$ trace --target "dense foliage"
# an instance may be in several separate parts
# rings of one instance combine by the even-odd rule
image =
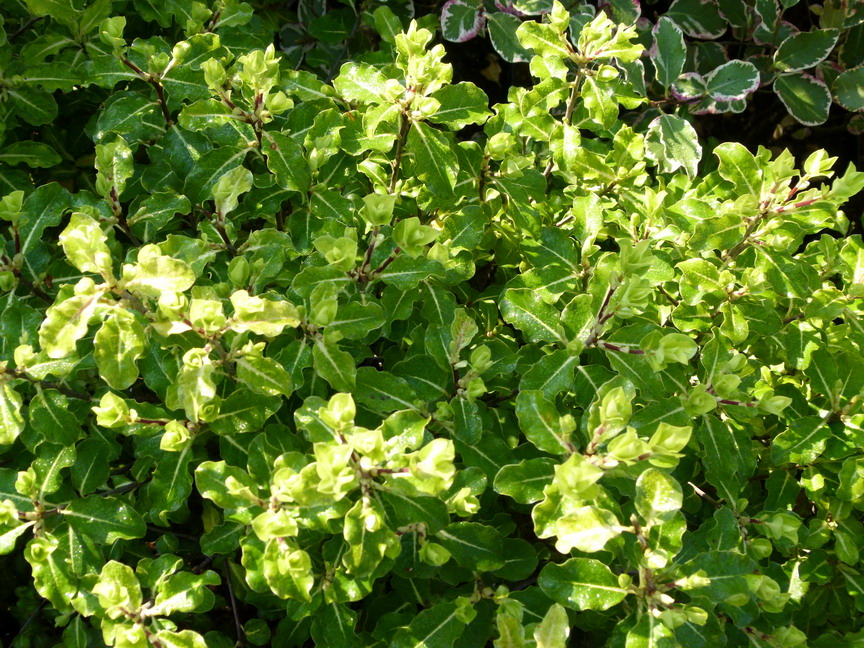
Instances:
[[[29,0],[5,17],[9,41],[0,50],[5,125],[0,334],[0,542],[3,571],[16,586],[0,594],[20,646],[225,647],[234,645],[548,648],[579,647],[857,646],[864,635],[863,510],[864,506],[864,244],[839,207],[864,188],[864,174],[819,151],[801,160],[728,142],[707,150],[685,114],[659,112],[634,72],[646,55],[636,27],[554,6],[541,20],[521,22],[514,34],[531,58],[532,87],[510,89],[508,102],[495,105],[472,83],[454,83],[443,45],[433,43],[439,16],[408,22],[383,5],[358,11],[358,21],[379,34],[379,46],[338,65],[331,83],[289,62],[270,44],[275,26],[244,3],[129,3]],[[681,70],[661,53],[652,52],[656,69]],[[655,110],[651,120],[622,119]]]
[[[652,98],[680,105],[694,115],[744,111],[749,96],[761,87],[771,87],[794,120],[805,125],[818,125],[827,121],[833,100],[836,110],[862,111],[864,101],[864,3],[830,0],[814,7],[796,0],[674,0],[662,16],[653,23],[643,16],[639,1],[609,0],[608,11],[616,21],[636,27],[640,41],[650,49],[650,62],[647,66],[647,87]],[[453,42],[466,42],[485,30],[496,51],[508,62],[529,61],[533,50],[523,45],[517,32],[525,18],[533,19],[552,10],[552,0],[515,0],[504,2],[485,0],[448,0],[443,7],[441,25],[443,37]],[[597,13],[594,4],[578,1],[567,3],[571,9],[570,28],[577,30]],[[629,76],[645,93],[646,69],[641,62],[630,62]],[[788,20],[790,10],[801,6],[810,28],[804,31]],[[863,125],[860,118],[849,115],[849,129],[860,134]]]

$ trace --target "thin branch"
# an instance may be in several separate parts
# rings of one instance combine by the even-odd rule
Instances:
[[[66,396],[86,401],[91,400],[91,395],[87,393],[78,391],[67,387],[59,383],[38,380],[27,375],[26,370],[20,369],[7,369],[7,372],[12,374],[16,378],[23,379],[40,388],[45,389],[53,389]]]
[[[668,293],[662,286],[658,283],[657,288],[661,294],[665,297],[676,307],[680,305],[680,301]]]
[[[618,352],[636,355],[644,355],[645,351],[641,349],[623,346],[618,345],[603,341],[596,343],[603,348]]]
[[[154,88],[157,95],[157,99],[161,109],[164,118],[166,122],[166,127],[170,127],[173,123],[170,113],[168,109],[164,94],[164,88],[159,79],[146,72],[125,56],[121,56],[119,60],[139,76],[140,79],[148,83]]]
[[[43,599],[26,620],[10,643],[10,648],[14,648],[18,639],[22,637],[24,632],[35,619],[48,603],[48,599]]]
[[[228,590],[234,621],[237,638],[236,646],[240,647],[244,646],[244,634],[238,611],[236,599],[233,588],[230,571],[228,567],[228,562],[226,561],[223,566],[223,570]]]
[[[403,111],[401,119],[401,124],[398,139],[389,189],[390,194],[395,192],[396,185],[401,164],[405,142],[412,123],[408,117],[407,112]]]
[[[50,296],[38,287],[34,285],[31,281],[20,274],[20,271],[16,271],[15,273],[20,284],[21,284],[26,288],[35,296],[47,303],[47,304],[51,305],[55,302]]]
[[[9,42],[13,41],[20,35],[36,23],[44,18],[44,16],[38,16],[30,19],[26,22],[14,32],[10,35],[9,35],[7,39]]]
[[[382,272],[396,259],[398,255],[401,250],[401,248],[397,246],[384,262],[377,268],[370,273],[372,275],[380,274]]]

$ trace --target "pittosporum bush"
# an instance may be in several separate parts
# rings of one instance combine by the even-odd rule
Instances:
[[[633,61],[624,66],[630,81],[644,93],[646,84],[652,98],[681,105],[693,114],[740,113],[746,108],[748,97],[761,87],[771,88],[797,123],[812,127],[826,122],[830,109],[861,112],[864,106],[864,3],[832,0],[816,5],[790,0],[674,0],[663,15],[652,23],[643,15],[639,0],[611,0],[601,3],[577,0],[566,3],[571,7],[570,27],[574,45],[581,26],[594,17],[597,5],[605,6],[614,19],[638,29],[640,41],[650,48],[650,64]],[[554,0],[448,0],[442,8],[441,23],[443,37],[461,43],[485,32],[497,52],[508,62],[529,61],[533,52],[517,33],[524,21],[552,11]],[[787,20],[787,13],[797,10],[809,24],[809,31]],[[860,117],[849,115],[848,128],[859,135],[863,127]]]
[[[0,596],[22,628],[15,646],[218,647],[235,645],[543,648],[858,645],[862,638],[864,509],[864,245],[839,207],[864,187],[864,174],[818,151],[803,160],[727,142],[704,152],[685,116],[663,113],[640,133],[619,119],[620,111],[645,109],[644,90],[618,71],[644,55],[635,30],[600,14],[581,25],[559,3],[539,22],[524,22],[516,32],[537,82],[489,109],[486,95],[471,83],[451,83],[451,68],[431,32],[378,6],[368,21],[380,27],[381,49],[342,64],[332,84],[285,64],[272,46],[249,46],[266,27],[243,4],[193,5],[177,39],[162,35],[132,38],[108,2],[94,2],[69,24],[52,2],[27,1],[50,15],[16,56],[3,48],[10,71],[27,66],[26,54],[77,24],[79,37],[52,62],[51,70],[83,74],[62,96],[4,76],[4,94],[27,123],[21,97],[101,104],[84,129],[95,145],[95,179],[82,170],[34,187],[37,172],[14,168],[0,207],[3,229],[0,400],[0,549],[10,587]],[[38,168],[40,146],[11,125],[9,146],[31,151]]]

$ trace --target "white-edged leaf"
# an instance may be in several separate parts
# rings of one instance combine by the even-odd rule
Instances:
[[[662,16],[653,29],[654,43],[649,52],[651,58],[655,66],[657,79],[664,87],[668,87],[676,80],[683,70],[687,52],[681,28],[668,17]]]
[[[847,110],[854,111],[860,111],[864,110],[864,67],[857,67],[859,68],[845,71],[834,80],[833,87],[834,96],[837,103]]]
[[[816,30],[794,34],[785,39],[780,45],[774,55],[774,66],[777,71],[782,73],[810,69],[825,59],[832,51],[838,39],[840,33],[836,30],[830,29],[828,30]]]
[[[831,95],[825,84],[818,79],[810,75],[802,73],[792,73],[778,76],[774,83],[774,90],[790,114],[800,123],[807,126],[814,126],[824,123],[828,118],[831,102]]]
[[[750,62],[738,60],[733,60],[719,66],[705,77],[708,92],[714,101],[736,101],[744,98],[759,87],[760,76],[757,68]]]
[[[467,0],[448,0],[441,9],[441,24],[442,34],[445,39],[454,42],[465,42],[472,39],[478,35],[483,26],[482,2]]]

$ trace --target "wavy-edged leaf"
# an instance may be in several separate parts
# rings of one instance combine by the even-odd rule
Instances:
[[[538,583],[544,593],[556,602],[566,607],[577,610],[606,610],[623,601],[627,594],[627,590],[619,586],[618,579],[607,566],[598,560],[586,558],[573,558],[561,564],[548,563],[539,574]]]

